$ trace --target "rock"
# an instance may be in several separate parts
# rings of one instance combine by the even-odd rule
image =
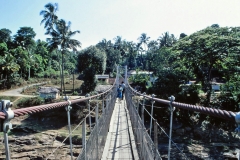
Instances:
[[[233,153],[226,152],[228,153],[225,153],[223,154],[224,158],[225,159],[238,160],[238,157],[237,156],[232,154]]]

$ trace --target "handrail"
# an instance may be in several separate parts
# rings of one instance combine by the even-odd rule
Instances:
[[[184,103],[176,102],[172,102],[172,105],[179,108],[188,110],[202,113],[203,114],[209,115],[232,121],[236,121],[235,120],[236,113],[235,112],[218,109],[215,109],[207,107],[194,105]],[[168,100],[167,100],[156,98],[151,97],[153,96],[148,96],[140,93],[135,90],[129,85],[130,90],[131,88],[132,93],[139,95],[157,102],[162,103],[167,105],[171,102]]]
[[[109,89],[102,93],[88,97],[83,98],[79,99],[69,100],[67,101],[54,103],[41,105],[28,107],[24,108],[18,109],[13,110],[14,114],[14,117],[17,117],[22,116],[28,114],[36,113],[41,112],[43,111],[52,109],[66,106],[71,104],[75,104],[80,102],[88,100],[104,95],[108,93],[112,90],[116,83],[116,81]],[[0,111],[0,119],[5,119],[6,117],[5,113]]]

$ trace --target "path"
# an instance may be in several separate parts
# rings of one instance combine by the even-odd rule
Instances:
[[[9,90],[2,92],[0,92],[0,96],[10,96],[25,97],[36,97],[33,95],[27,95],[21,94],[22,90],[28,87],[37,85],[46,84],[46,82],[42,82],[44,83],[38,83],[27,85],[29,86],[22,87],[15,89]]]
[[[21,94],[22,90],[28,88],[26,87],[30,87],[32,86],[45,84],[48,82],[44,82],[42,83],[38,83],[27,85],[29,86],[22,87],[15,89],[5,91],[1,92],[0,90],[0,96],[9,96],[24,97],[36,97],[36,95],[27,95]],[[70,99],[84,98],[84,96],[67,96],[71,98]]]
[[[133,133],[129,116],[126,106],[126,102],[127,101],[123,100],[120,102],[116,102],[112,117],[111,119],[109,131],[106,142],[104,150],[102,157],[102,160],[118,159],[125,160],[139,159]]]

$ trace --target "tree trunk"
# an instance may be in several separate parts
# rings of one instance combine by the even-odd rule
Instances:
[[[74,71],[72,72],[73,76],[73,94],[75,90],[74,82],[75,84],[74,75]]]
[[[65,85],[64,82],[64,65],[63,54],[63,50],[62,52],[62,79],[63,89],[63,93],[65,96],[66,99]]]
[[[63,98],[63,85],[62,84],[64,84],[62,83],[62,67],[61,67],[61,63],[60,62],[58,63],[59,64],[60,78],[61,79],[61,94]],[[58,59],[59,59],[59,54],[57,53]],[[57,51],[56,51],[57,52]]]
[[[29,71],[28,76],[28,80],[30,80],[30,63],[29,66],[28,73]]]

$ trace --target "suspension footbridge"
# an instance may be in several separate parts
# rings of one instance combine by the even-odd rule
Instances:
[[[160,132],[165,134],[169,138],[168,153],[168,159],[171,159],[171,148],[175,146],[179,155],[178,159],[192,159],[186,156],[184,152],[172,141],[172,121],[173,113],[175,108],[183,109],[208,115],[220,118],[237,123],[238,127],[236,130],[240,134],[240,113],[217,109],[214,109],[202,106],[198,106],[175,102],[175,98],[172,96],[167,100],[155,98],[153,95],[150,96],[135,90],[126,82],[126,84],[124,100],[118,100],[116,95],[117,87],[119,83],[117,80],[114,85],[103,93],[86,97],[81,99],[68,100],[64,102],[55,103],[12,110],[11,109],[10,101],[6,100],[1,100],[0,123],[0,128],[3,133],[4,137],[5,154],[3,155],[8,160],[13,156],[10,151],[11,147],[8,143],[8,132],[11,127],[11,119],[28,114],[36,113],[57,108],[65,107],[68,117],[68,125],[69,135],[62,141],[62,145],[68,138],[69,142],[69,159],[86,160],[96,160],[100,159],[104,160],[117,159],[131,160],[129,159],[152,160],[158,160],[162,159],[159,150],[159,139]],[[169,134],[162,128],[157,120],[153,115],[154,102],[157,102],[168,106],[171,113],[169,129]],[[79,124],[72,128],[70,119],[72,106],[81,102],[87,102],[88,113],[80,120]],[[72,143],[72,135],[78,127],[81,127],[81,133],[77,133],[83,138],[79,144],[81,146],[78,155],[72,153],[76,146],[76,145]],[[48,152],[44,159],[65,159],[60,157],[55,153],[63,146],[59,145]],[[151,109],[149,112],[146,108],[146,100],[151,101]],[[145,115],[150,117],[149,123],[146,128]],[[90,106],[90,101],[94,100],[98,101],[94,106]],[[91,114],[95,114],[95,120],[91,119]],[[235,158],[239,158],[239,154],[237,154]]]

